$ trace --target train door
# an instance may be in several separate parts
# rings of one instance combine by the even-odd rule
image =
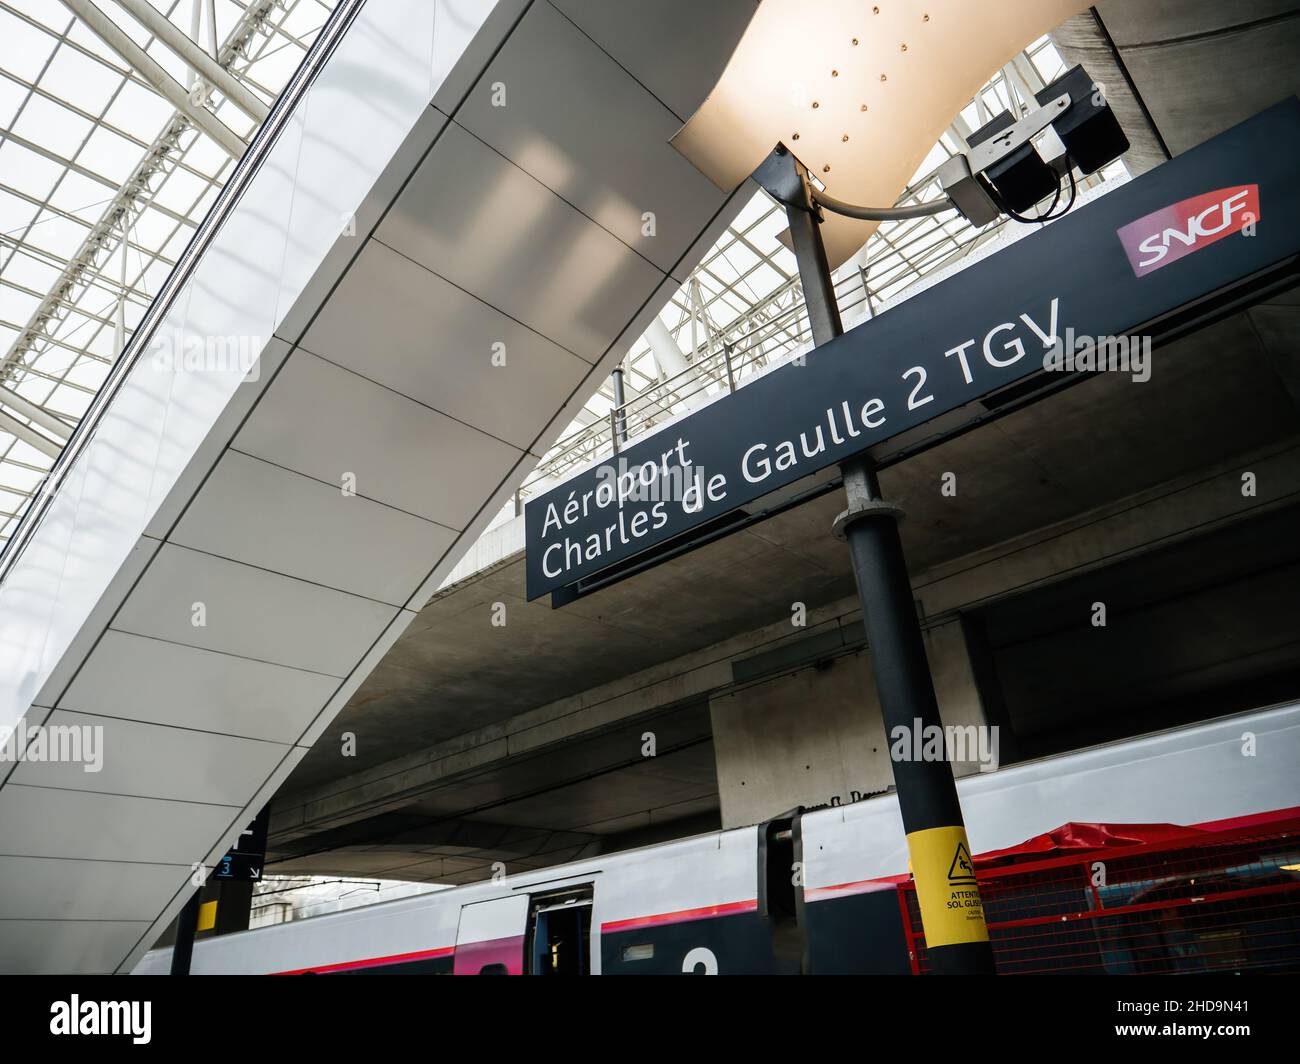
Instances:
[[[536,975],[592,975],[591,931],[593,906],[593,893],[590,885],[531,896],[527,954],[529,962],[528,973]]]
[[[529,913],[529,896],[522,894],[462,905],[457,932],[453,969],[454,975],[521,975],[524,970],[524,949]]]

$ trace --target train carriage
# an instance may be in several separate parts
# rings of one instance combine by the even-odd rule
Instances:
[[[377,905],[199,941],[191,969],[197,974],[558,974],[925,973],[924,933],[907,869],[906,847],[895,797],[888,794],[848,805],[789,813],[766,822]],[[999,971],[1129,973],[1300,969],[1300,704],[1225,718],[967,777],[958,782]],[[136,974],[165,973],[170,949],[147,953]],[[1056,830],[1075,823],[1092,830]]]

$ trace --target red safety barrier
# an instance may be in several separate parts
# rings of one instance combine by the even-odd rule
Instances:
[[[1243,826],[1184,828],[1168,825],[1067,825],[1012,849],[976,856],[977,874],[999,974],[1046,973],[1115,974],[1184,974],[1215,972],[1300,972],[1300,815]],[[929,968],[915,889],[910,881],[900,885],[900,904],[914,974],[926,974]],[[1042,857],[1054,850],[1063,856]]]

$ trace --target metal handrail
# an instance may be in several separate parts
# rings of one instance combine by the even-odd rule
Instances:
[[[611,406],[610,413],[558,440],[521,486],[519,493],[524,499],[535,492],[540,483],[560,480],[573,468],[613,455],[629,444],[619,443],[613,427],[616,417],[625,425],[628,441],[680,416],[691,407],[691,401],[719,388],[722,395],[731,393],[811,341],[807,310],[797,277],[772,292],[765,301],[707,340],[687,369],[665,379],[619,406]],[[856,286],[854,294],[839,301],[845,312],[862,305],[867,298],[856,276],[842,278],[840,286]],[[759,321],[753,320],[784,298],[794,298],[793,304]]]

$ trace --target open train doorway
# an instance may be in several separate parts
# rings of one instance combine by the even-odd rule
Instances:
[[[593,894],[591,886],[583,886],[531,897],[528,939],[529,975],[591,975],[591,930],[593,903]]]

